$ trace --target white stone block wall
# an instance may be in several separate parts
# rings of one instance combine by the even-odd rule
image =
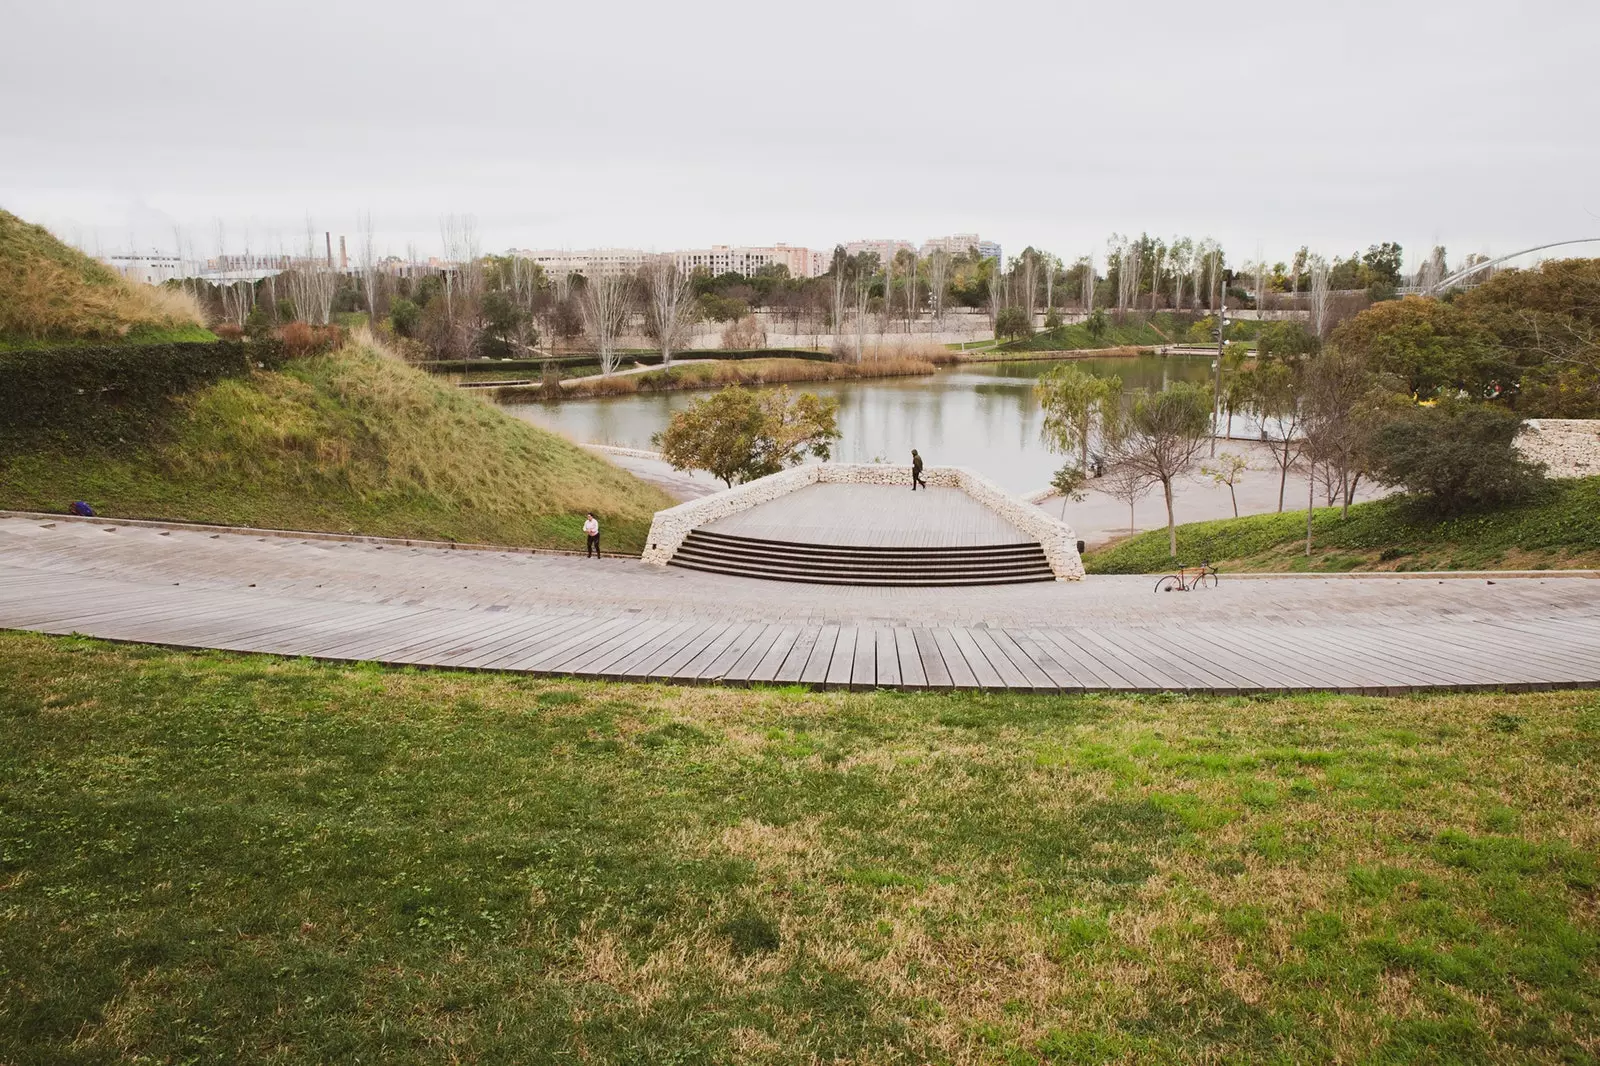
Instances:
[[[1545,464],[1547,476],[1555,478],[1573,478],[1600,475],[1600,419],[1528,419],[1517,441],[1517,447],[1527,458]]]
[[[665,567],[693,529],[818,483],[909,485],[910,469],[904,465],[825,463],[803,465],[655,513],[642,560]],[[954,467],[927,467],[923,477],[929,486],[957,488],[991,509],[1026,534],[1037,539],[1058,579],[1077,580],[1085,576],[1074,529],[970,470]]]

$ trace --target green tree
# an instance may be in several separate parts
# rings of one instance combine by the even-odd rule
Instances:
[[[1123,386],[1119,377],[1098,377],[1068,362],[1057,366],[1036,381],[1033,391],[1044,413],[1041,436],[1052,450],[1064,454],[1076,453],[1080,470],[1087,471],[1090,435],[1096,427],[1115,420],[1115,408]]]
[[[1062,518],[1065,519],[1067,502],[1083,502],[1087,497],[1083,490],[1088,480],[1087,474],[1081,469],[1069,462],[1058,469],[1051,477],[1050,486],[1062,499]]]
[[[1232,453],[1224,452],[1217,456],[1214,463],[1203,463],[1200,468],[1202,474],[1208,476],[1218,485],[1226,485],[1229,489],[1235,519],[1239,517],[1235,488],[1244,472],[1249,470],[1248,458]]]
[[[1113,463],[1130,477],[1148,483],[1161,485],[1166,506],[1170,556],[1176,556],[1176,528],[1172,490],[1173,481],[1190,470],[1212,432],[1212,407],[1210,393],[1206,388],[1189,383],[1177,383],[1161,393],[1137,392],[1125,418],[1119,420],[1111,435]]]
[[[1412,297],[1376,305],[1339,325],[1330,338],[1331,345],[1360,358],[1374,372],[1396,376],[1413,396],[1426,399],[1443,391],[1460,390],[1479,398],[1494,394],[1518,377],[1497,337],[1462,307],[1436,300]]]
[[[1085,321],[1085,328],[1092,339],[1097,343],[1103,339],[1109,328],[1109,320],[1103,308],[1096,307],[1090,312]]]
[[[1000,310],[996,319],[996,333],[1014,339],[1031,335],[1032,329],[1028,314],[1022,307],[1008,306]]]
[[[1292,359],[1312,354],[1319,348],[1316,338],[1299,322],[1286,320],[1265,324],[1257,334],[1257,348],[1262,359]]]
[[[1386,284],[1391,287],[1398,285],[1401,279],[1401,270],[1403,259],[1403,250],[1401,245],[1395,242],[1372,245],[1362,257],[1362,264],[1370,273],[1369,284],[1378,283]]]
[[[822,399],[809,392],[793,397],[787,387],[764,392],[752,392],[736,385],[697,400],[673,416],[666,429],[652,439],[675,470],[704,469],[731,486],[782,471],[809,458],[827,460],[840,433],[837,427],[838,399]]]
[[[1451,515],[1472,509],[1488,507],[1524,496],[1543,479],[1543,467],[1524,459],[1514,444],[1523,420],[1518,414],[1492,405],[1447,399],[1432,407],[1416,406],[1394,417],[1376,431],[1372,446],[1372,474],[1380,484],[1400,486],[1415,495],[1435,515]]]
[[[420,307],[410,299],[398,298],[392,302],[390,315],[394,330],[399,336],[408,338],[416,336],[421,319],[422,312]]]

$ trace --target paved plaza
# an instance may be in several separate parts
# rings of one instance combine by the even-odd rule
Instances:
[[[1093,577],[1081,582],[957,589],[802,586],[656,567],[629,560],[423,548],[23,517],[0,517],[0,627],[186,646],[358,660],[613,678],[790,683],[860,687],[964,687],[1059,691],[1112,690],[1274,691],[1308,689],[1390,692],[1419,688],[1538,687],[1600,684],[1600,615],[1594,579],[1225,578],[1216,590],[1156,595],[1151,577]]]

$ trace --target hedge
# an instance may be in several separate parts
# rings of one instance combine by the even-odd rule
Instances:
[[[51,435],[66,441],[99,437],[117,439],[144,428],[167,400],[230,376],[243,375],[257,368],[280,367],[291,355],[278,341],[260,340],[247,342],[189,342],[136,346],[59,347],[0,352],[0,442]]]
[[[548,364],[559,368],[598,367],[598,360],[594,353],[579,353],[540,359],[475,359],[426,361],[418,364],[421,368],[434,373],[460,373],[472,371],[538,372]],[[770,358],[799,358],[820,361],[833,361],[830,353],[807,350],[785,349],[723,350],[708,349],[674,352],[674,359],[707,359],[732,360]],[[618,355],[619,364],[659,365],[661,361],[659,352],[645,353],[626,353]]]

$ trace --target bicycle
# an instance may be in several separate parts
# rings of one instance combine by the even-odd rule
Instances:
[[[1218,572],[1208,561],[1196,567],[1182,567],[1174,574],[1163,576],[1154,587],[1156,592],[1187,591],[1196,588],[1216,588],[1218,581]]]

